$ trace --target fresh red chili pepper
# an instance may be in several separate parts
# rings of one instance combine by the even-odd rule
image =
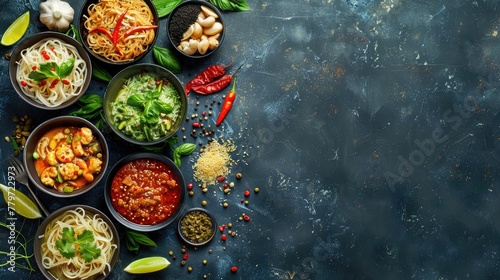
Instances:
[[[113,40],[114,43],[117,44],[119,37],[119,32],[122,25],[123,19],[124,19],[127,12],[128,12],[128,8],[121,14],[120,14],[119,18],[118,18],[113,30],[112,36]]]
[[[53,80],[49,87],[52,89],[53,88],[58,84],[59,80],[58,79],[54,79],[56,80]]]
[[[184,87],[186,95],[188,95],[190,91],[193,86],[199,86],[207,84],[224,75],[225,74],[225,70],[233,64],[234,60],[234,58],[229,65],[212,65],[208,67],[198,74],[186,84],[185,89]]]
[[[243,65],[243,64],[232,74],[228,74],[224,75],[218,79],[209,83],[204,85],[194,86],[193,85],[192,90],[199,94],[205,95],[212,94],[218,92],[228,86],[231,82],[233,77],[239,70]]]
[[[229,92],[226,96],[223,103],[222,107],[216,122],[216,126],[219,126],[227,115],[232,107],[234,103],[234,101],[236,97],[235,84],[236,86],[236,78],[233,83],[232,89]]]
[[[149,30],[157,28],[157,26],[156,25],[153,25],[149,26],[140,26],[129,29],[124,33],[124,37],[127,37],[134,33],[142,31]]]
[[[113,39],[113,35],[106,29],[101,27],[96,27],[91,29],[90,28],[89,33],[98,32],[100,32],[104,34],[114,43]]]

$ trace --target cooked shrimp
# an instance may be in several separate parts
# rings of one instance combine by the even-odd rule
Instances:
[[[80,158],[75,158],[73,162],[79,167],[82,172],[80,172],[84,178],[87,182],[92,182],[94,179],[93,172],[89,169],[86,161]]]
[[[55,178],[57,175],[57,168],[53,166],[52,166],[45,168],[42,172],[40,178],[41,178],[41,182],[45,185],[54,187],[53,186],[55,185],[55,180],[52,178]]]
[[[78,130],[73,137],[71,144],[73,150],[76,156],[84,156],[85,154],[85,152],[83,148],[83,141],[82,141],[84,137],[83,136],[81,130]]]
[[[48,164],[52,166],[57,165],[59,162],[56,157],[55,152],[56,151],[48,151],[46,155],[45,159]]]
[[[75,164],[71,162],[69,163],[60,164],[57,169],[58,171],[61,175],[64,181],[69,180],[73,180],[77,179],[80,168]]]
[[[58,145],[55,151],[55,155],[57,159],[61,162],[66,163],[70,162],[74,159],[75,155],[69,144],[65,143],[60,143],[62,144]]]

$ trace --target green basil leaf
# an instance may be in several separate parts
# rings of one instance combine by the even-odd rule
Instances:
[[[90,103],[83,106],[79,109],[71,112],[68,114],[71,116],[77,116],[90,120],[98,116],[101,112],[103,107],[101,103]]]
[[[174,73],[180,73],[182,70],[182,65],[173,52],[166,48],[162,48],[157,46],[153,46],[153,53],[154,57],[158,63],[162,66],[166,68]]]
[[[96,78],[102,81],[107,82],[111,81],[112,77],[112,75],[106,70],[97,63],[93,63],[92,66],[92,75]]]
[[[79,103],[89,104],[90,103],[94,103],[101,104],[102,107],[102,102],[103,100],[101,96],[97,94],[84,94],[84,96],[83,94],[79,100]]]
[[[159,89],[157,91],[149,92],[144,93],[144,95],[145,99],[150,100],[158,99],[160,97],[161,93],[161,89],[159,86]]]
[[[62,63],[61,64],[60,66],[55,68],[56,69],[56,73],[59,78],[63,78],[66,77],[71,74],[71,73],[73,69],[75,60],[74,58],[70,58]]]
[[[158,13],[158,15],[160,18],[165,16],[169,14],[182,0],[152,0],[152,1],[155,6]]]
[[[129,96],[127,100],[127,104],[134,107],[141,107],[145,106],[146,98],[141,94],[134,94],[130,96]]]
[[[159,112],[154,104],[153,100],[150,100],[146,102],[144,106],[144,111],[142,117],[144,117],[145,118],[141,120],[144,122],[150,124],[154,124],[158,123],[159,119]]]
[[[37,71],[33,71],[27,76],[31,79],[37,82],[41,82],[43,80],[47,78],[47,75],[44,73]]]
[[[156,247],[157,246],[156,243],[145,234],[133,231],[127,231],[127,238],[133,239],[136,243],[152,247]]]
[[[196,149],[196,145],[192,143],[185,143],[175,148],[175,152],[176,152],[181,155],[185,156],[190,154]]]
[[[158,113],[163,113],[168,114],[172,112],[172,107],[168,104],[165,103],[158,100],[152,100],[152,105],[156,111],[160,112]]]
[[[220,9],[226,11],[236,11],[234,12],[246,11],[250,10],[250,8],[246,2],[245,0],[210,0],[211,3]]]
[[[173,160],[175,164],[179,167],[181,166],[181,155],[177,152],[174,151],[173,156]]]

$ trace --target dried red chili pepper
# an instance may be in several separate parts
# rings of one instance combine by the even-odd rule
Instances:
[[[218,92],[228,86],[232,81],[233,76],[239,71],[243,65],[243,64],[232,74],[228,74],[224,75],[220,78],[207,84],[198,86],[194,86],[193,85],[192,90],[199,94],[205,95],[212,94]]]
[[[188,95],[190,91],[193,86],[199,86],[207,84],[224,75],[225,74],[225,70],[233,64],[234,60],[234,58],[229,65],[212,65],[208,67],[198,74],[192,79],[188,82],[184,88],[185,90],[185,94]]]
[[[227,115],[232,107],[234,103],[236,96],[235,85],[236,87],[236,80],[235,78],[233,84],[232,88],[226,96],[223,103],[222,107],[216,122],[216,126],[219,126]]]

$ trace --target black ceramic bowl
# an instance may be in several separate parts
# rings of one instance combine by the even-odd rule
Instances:
[[[185,183],[183,175],[180,170],[173,161],[163,155],[151,153],[136,153],[125,157],[113,166],[109,173],[104,190],[104,196],[106,204],[113,217],[120,223],[126,227],[141,232],[148,232],[158,230],[167,226],[173,222],[179,215],[184,203],[185,193]],[[171,209],[166,211],[164,220],[159,222],[152,222],[146,219],[143,222],[140,217],[133,221],[131,217],[126,217],[122,210],[132,215],[146,212],[151,214],[152,220],[156,214],[161,214],[160,208],[165,209]],[[153,182],[146,183],[138,177],[145,177],[149,180],[156,178],[160,178],[168,174],[169,179],[163,178],[161,184],[153,186]],[[159,170],[157,162],[159,162],[169,171],[154,175],[152,170]],[[171,180],[175,180],[175,186],[167,182]],[[134,165],[133,169],[126,168],[131,164]],[[149,174],[146,176],[139,176],[146,173]],[[147,208],[141,208],[147,203]],[[123,176],[123,172],[130,172]],[[136,177],[132,174],[140,174]]]
[[[102,133],[90,122],[82,118],[74,116],[62,116],[50,119],[37,126],[31,133],[27,139],[23,153],[24,161],[27,172],[30,179],[37,188],[46,193],[56,197],[72,197],[80,195],[89,191],[96,186],[97,186],[104,175],[108,164],[108,147],[105,139]],[[34,153],[41,138],[50,131],[60,127],[75,127],[79,128],[83,127],[87,127],[91,129],[93,135],[101,146],[100,158],[102,161],[101,170],[98,174],[94,174],[94,179],[93,181],[78,189],[71,192],[63,192],[58,190],[53,187],[47,186],[43,184],[37,171],[35,165]]]
[[[62,33],[56,32],[49,31],[38,33],[21,41],[11,56],[9,64],[9,75],[12,86],[21,98],[29,104],[40,109],[53,110],[61,109],[69,106],[75,103],[84,94],[88,87],[92,77],[92,64],[89,56],[82,46],[73,38]],[[83,84],[77,88],[77,92],[70,92],[74,95],[62,103],[56,106],[49,106],[43,103],[37,98],[34,96],[28,96],[26,92],[22,89],[21,80],[17,78],[18,65],[22,59],[22,52],[38,43],[49,39],[53,39],[70,45],[75,48],[78,54],[85,64],[85,66],[80,69],[86,69]],[[48,60],[39,62],[41,63],[54,62],[52,58]],[[30,84],[32,81],[34,84],[32,88],[38,87],[37,82],[30,80]],[[33,65],[28,68],[37,67],[41,67],[39,66]],[[48,55],[50,56],[50,51]]]
[[[217,227],[217,223],[215,218],[212,213],[203,208],[191,208],[181,215],[178,222],[178,233],[181,238],[184,242],[193,246],[202,246],[210,242],[214,238],[216,231]],[[192,237],[198,235],[204,235],[204,238],[200,238]]]
[[[86,0],[80,11],[79,18],[78,27],[83,45],[89,54],[98,62],[100,62],[107,66],[118,67],[124,67],[137,62],[149,53],[153,47],[158,37],[159,31],[159,20],[158,13],[155,6],[151,0],[141,0],[148,6],[152,13],[153,17],[152,25],[156,25],[157,27],[154,31],[154,38],[145,51],[131,59],[125,61],[113,60],[100,55],[93,51],[87,40],[89,33],[89,31],[84,24],[88,16],[88,9],[90,5],[99,3],[101,0]],[[118,40],[123,40],[124,34],[130,29],[123,27],[120,32]],[[122,22],[125,27],[129,19],[126,15],[131,13],[127,12]],[[112,39],[109,38],[108,44],[113,45]],[[114,30],[108,30],[112,36]],[[111,49],[117,51],[116,47]],[[115,1],[118,3],[121,1]]]
[[[85,214],[89,214],[96,219],[103,220],[98,222],[103,222],[108,226],[106,226],[112,234],[111,244],[114,244],[116,247],[110,260],[108,259],[109,267],[104,268],[103,272],[95,276],[97,277],[91,279],[100,280],[105,279],[110,273],[118,259],[120,248],[119,236],[116,228],[111,220],[102,212],[92,207],[85,205],[70,205],[57,210],[48,216],[41,224],[38,229],[34,238],[34,254],[37,265],[43,275],[47,279],[58,279],[44,267],[42,259],[42,245],[46,242],[45,237],[46,239],[45,233],[47,226],[56,220],[60,220],[61,217],[69,211],[77,211],[81,216],[85,211]],[[92,228],[86,228],[96,234]],[[68,224],[68,228],[75,225]],[[91,220],[88,217],[84,220]]]
[[[226,28],[222,14],[219,9],[207,1],[195,0],[190,0],[181,3],[173,9],[168,18],[167,23],[167,34],[170,42],[177,52],[185,58],[194,59],[198,59],[207,57],[214,53],[222,44],[224,40],[226,32]],[[198,19],[198,14],[191,14],[187,13],[194,7],[198,8],[204,6],[201,13],[205,19]],[[208,42],[209,48],[194,48],[194,46],[202,45],[206,46]],[[215,20],[210,21],[206,19],[212,15]],[[189,40],[193,40],[192,47],[189,46]],[[190,34],[186,39],[180,37]],[[207,41],[203,41],[204,36],[206,36]],[[192,26],[193,33],[189,30]],[[199,34],[201,26],[201,36]],[[211,40],[210,38],[215,39],[215,41]],[[185,50],[192,50],[190,51],[183,51]]]
[[[187,110],[187,99],[180,81],[172,72],[160,66],[153,64],[135,64],[124,69],[114,76],[108,85],[103,98],[104,113],[107,121],[112,130],[121,138],[133,144],[140,145],[153,145],[163,142],[175,134],[182,124],[184,120]],[[156,77],[159,80],[165,80],[176,89],[180,99],[180,109],[177,118],[171,122],[169,129],[165,131],[162,136],[151,140],[143,139],[138,140],[137,137],[133,137],[133,134],[137,131],[136,127],[132,128],[125,127],[120,129],[120,124],[124,121],[120,120],[114,120],[112,110],[112,104],[116,99],[123,87],[125,82],[130,78],[141,73],[149,73]]]

